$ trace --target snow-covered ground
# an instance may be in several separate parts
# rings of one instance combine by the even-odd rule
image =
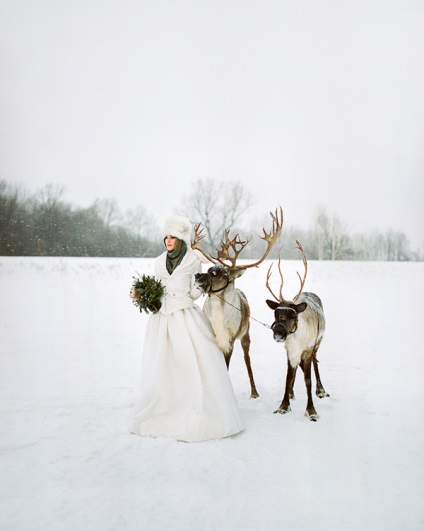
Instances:
[[[327,316],[327,331],[318,355],[323,385],[332,397],[314,401],[320,418],[315,424],[304,417],[307,395],[299,372],[291,413],[284,416],[272,414],[282,399],[286,364],[284,347],[275,343],[269,329],[252,320],[252,364],[260,398],[252,400],[240,345],[234,351],[230,374],[247,429],[235,438],[191,444],[161,439],[141,438],[129,433],[143,336],[148,318],[131,304],[128,294],[134,272],[153,274],[152,259],[0,258],[0,310],[1,356],[0,379],[1,414],[0,529],[4,531],[116,531],[240,531],[411,531],[424,529],[424,427],[421,412],[424,407],[423,377],[424,363],[423,329],[424,263],[311,262],[305,289],[320,294]],[[263,302],[269,296],[264,283],[269,262],[239,278],[237,285],[247,294],[255,320],[271,324],[273,314]],[[286,298],[297,292],[296,269],[302,270],[300,262],[285,262]]]

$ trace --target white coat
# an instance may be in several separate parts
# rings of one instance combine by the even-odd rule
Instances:
[[[165,252],[158,257],[155,262],[155,273],[156,279],[161,281],[165,288],[165,295],[162,299],[162,305],[160,311],[163,315],[168,315],[174,312],[182,309],[191,308],[195,306],[194,300],[196,300],[202,295],[202,291],[194,286],[194,274],[201,271],[201,263],[195,253],[189,249],[181,262],[170,276],[166,268],[166,260],[167,252]]]
[[[142,357],[140,381],[133,419],[132,433],[144,436],[166,437],[190,442],[224,438],[238,433],[243,430],[243,425],[223,354],[216,345],[212,328],[200,308],[194,301],[202,294],[194,285],[194,274],[201,271],[201,263],[198,257],[189,249],[181,262],[170,275],[166,269],[166,251],[155,260],[155,276],[165,285],[165,292],[159,312],[150,316],[147,326]]]

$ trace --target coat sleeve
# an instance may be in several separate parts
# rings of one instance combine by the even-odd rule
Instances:
[[[190,295],[190,296],[193,300],[197,300],[201,295],[204,295],[204,293],[200,288],[195,285],[195,274],[201,272],[202,268],[200,260],[196,260],[196,263],[193,269],[193,274],[191,278]]]

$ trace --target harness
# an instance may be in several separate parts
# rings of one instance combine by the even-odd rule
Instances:
[[[231,282],[227,280],[227,281],[226,285],[221,288],[214,290],[211,287],[208,291],[208,296],[212,295],[210,294],[215,294],[220,292],[224,290],[228,287]]]

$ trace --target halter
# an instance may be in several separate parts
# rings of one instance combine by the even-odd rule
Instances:
[[[212,295],[210,294],[215,294],[220,292],[224,290],[228,287],[231,282],[232,281],[227,281],[226,285],[218,289],[214,290],[211,287],[208,291],[208,296]]]
[[[287,332],[287,336],[288,335],[292,334],[296,332],[298,327],[298,323],[296,322],[294,329],[289,332]],[[274,329],[279,323],[275,321],[271,326],[270,328],[274,331]]]

